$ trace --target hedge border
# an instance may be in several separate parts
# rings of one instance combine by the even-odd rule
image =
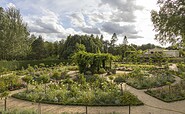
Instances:
[[[27,68],[29,63],[30,66],[39,65],[40,63],[44,63],[46,65],[51,66],[57,64],[63,63],[66,61],[58,60],[26,60],[24,61],[0,61],[0,71],[4,70],[2,69],[4,68],[8,70],[19,70],[23,68],[21,67]]]
[[[56,103],[58,102],[51,102],[41,101],[40,103],[49,104],[56,105],[72,106],[88,106],[97,107],[95,106],[102,107],[111,107],[109,106],[116,107],[128,106],[130,105],[120,105],[122,104],[118,105],[114,104],[110,105],[112,104],[108,105],[110,104],[105,105],[91,104],[81,104],[77,103],[71,104],[73,103],[68,104],[64,104],[60,102]],[[16,94],[13,94],[11,97],[22,100],[33,102],[32,100],[20,97],[16,96]],[[145,104],[143,102],[139,100],[140,102],[140,104],[132,105],[130,106],[142,106]],[[39,103],[39,102],[36,101],[36,103]]]

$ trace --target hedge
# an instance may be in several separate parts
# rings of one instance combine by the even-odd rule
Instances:
[[[51,66],[57,64],[59,64],[64,61],[58,60],[31,60],[33,61],[29,60],[24,60],[26,61],[0,61],[0,71],[3,71],[4,69],[11,70],[19,70],[23,68],[21,67],[27,68],[29,63],[31,65],[29,66],[39,65],[40,63],[44,63],[46,65]]]

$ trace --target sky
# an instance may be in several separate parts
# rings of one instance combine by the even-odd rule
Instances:
[[[157,10],[159,9],[156,4],[157,0],[0,0],[0,6],[6,9],[6,8],[11,7],[15,7],[20,10],[23,19],[25,23],[27,23],[29,31],[33,34],[38,35],[42,35],[45,40],[50,41],[54,41],[64,39],[70,34],[72,35],[77,34],[83,35],[86,34],[103,35],[105,40],[110,40],[113,33],[116,33],[118,38],[117,44],[122,44],[124,36],[127,36],[128,42],[133,44],[140,45],[150,43],[157,45],[160,45],[155,39],[154,41],[155,36],[155,32],[153,30],[153,26],[151,20],[151,16],[150,14],[151,10]]]

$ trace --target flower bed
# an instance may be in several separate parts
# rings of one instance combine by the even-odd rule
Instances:
[[[148,90],[144,93],[146,93],[165,102],[172,102],[176,101],[185,100],[185,81],[180,81],[182,82],[173,86],[168,85],[170,86],[167,88],[162,88],[155,90]]]
[[[166,83],[173,83],[175,81],[174,77],[170,74],[168,70],[162,69],[155,69],[157,70],[151,69],[153,71],[148,71],[142,70],[139,68],[135,68],[133,72],[126,74],[119,75],[122,76],[123,80],[123,82],[124,82],[133,87],[139,89],[147,89],[151,88],[160,87],[166,85],[168,84]]]
[[[0,78],[0,93],[5,91],[8,90],[12,91],[15,90],[25,88],[26,86],[21,79],[17,76],[13,75],[8,75],[10,76],[5,76]]]
[[[83,75],[77,77],[79,78],[74,81],[70,79],[69,78],[64,80],[59,84],[49,84],[46,90],[46,93],[42,85],[38,85],[33,89],[31,89],[27,92],[23,92],[13,95],[13,97],[26,100],[39,102],[55,104],[70,105],[80,105],[101,106],[116,106],[137,105],[142,105],[143,103],[135,96],[128,91],[121,92],[117,85],[109,83],[104,79],[97,76],[91,76],[93,77],[86,79]]]

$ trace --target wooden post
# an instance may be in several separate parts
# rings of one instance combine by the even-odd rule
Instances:
[[[129,103],[129,114],[131,114],[131,107]]]
[[[4,108],[5,112],[7,109],[7,98],[5,96],[5,100],[4,103],[5,101]]]
[[[88,114],[87,105],[86,107],[86,114]]]

